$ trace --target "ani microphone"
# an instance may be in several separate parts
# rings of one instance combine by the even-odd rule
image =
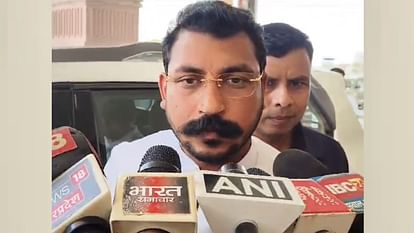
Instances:
[[[197,187],[196,188],[198,202],[213,232],[239,233],[244,232],[255,233],[253,232],[268,233],[283,233],[289,226],[302,212],[304,208],[304,204],[293,185],[289,179],[280,177],[269,177],[246,174],[246,170],[242,166],[233,164],[227,164],[222,167],[221,171],[232,171],[232,173],[228,173],[209,171],[202,171],[195,174]]]

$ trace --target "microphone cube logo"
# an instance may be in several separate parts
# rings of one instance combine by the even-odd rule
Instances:
[[[292,181],[299,194],[301,198],[305,204],[305,208],[304,213],[318,213],[341,212],[349,212],[348,208],[342,201],[332,194],[322,186],[315,181],[310,179],[297,179]]]
[[[319,177],[317,180],[319,184],[320,184],[345,203],[351,209],[356,212],[363,212],[364,206],[363,194],[364,190],[364,179],[361,175],[357,174],[339,174],[335,175],[330,175]]]
[[[245,196],[261,198],[279,199],[286,200],[293,200],[285,184],[282,180],[267,179],[263,179],[252,177],[246,177],[226,175],[203,174],[206,191],[208,193],[213,193],[231,195]]]
[[[56,156],[75,149],[77,148],[77,145],[74,139],[71,134],[70,129],[66,127],[62,127],[53,130],[51,140],[52,138],[52,158]]]
[[[68,218],[81,209],[88,205],[101,191],[101,190],[97,182],[97,179],[93,172],[93,166],[90,160],[83,159],[67,171],[53,181],[52,186],[52,229],[56,229],[61,224]]]
[[[130,176],[125,179],[123,192],[122,207],[124,214],[129,214],[134,215],[139,214],[190,214],[190,209],[188,185],[188,181],[186,177],[176,177],[154,176]]]

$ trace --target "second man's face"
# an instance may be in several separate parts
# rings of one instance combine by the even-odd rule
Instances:
[[[256,58],[254,45],[246,34],[242,33],[223,39],[216,38],[208,34],[183,30],[179,33],[170,53],[170,60],[168,68],[168,75],[161,75],[159,83],[163,104],[169,122],[184,149],[199,161],[212,164],[223,164],[230,161],[235,154],[246,152],[249,147],[250,137],[257,125],[263,106],[262,82],[245,82],[243,78],[254,79],[260,76],[259,64]],[[218,83],[212,79],[226,80]]]
[[[305,49],[297,49],[290,52],[284,56],[279,58],[271,56],[267,56],[266,72],[268,76],[265,86],[264,109],[261,119],[255,133],[260,136],[270,137],[273,135],[281,136],[290,133],[295,126],[299,123],[303,116],[306,109],[310,93],[310,85],[311,63],[307,53]]]

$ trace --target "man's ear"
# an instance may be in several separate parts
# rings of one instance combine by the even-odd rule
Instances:
[[[167,75],[165,73],[161,73],[159,76],[159,79],[158,84],[161,98],[160,107],[165,110],[166,103],[167,89]]]

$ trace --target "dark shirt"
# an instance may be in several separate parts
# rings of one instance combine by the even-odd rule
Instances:
[[[316,158],[326,166],[327,166],[331,174],[349,172],[348,161],[344,150],[340,144],[337,141],[330,137],[314,130],[303,126],[300,124],[294,128],[293,133],[293,141],[291,147],[305,151],[309,153]]]

